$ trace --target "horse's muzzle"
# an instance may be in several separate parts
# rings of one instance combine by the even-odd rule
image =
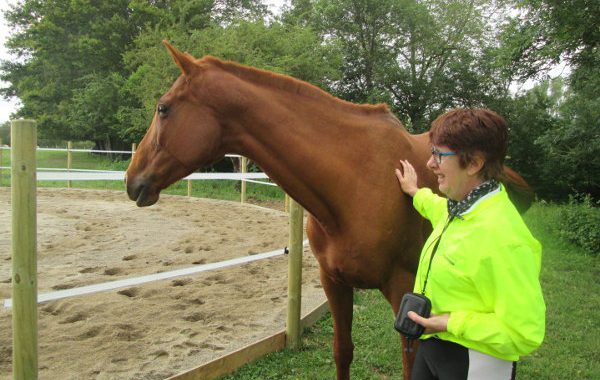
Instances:
[[[150,186],[142,181],[127,181],[127,193],[130,200],[135,201],[138,207],[143,207],[150,206],[154,204],[158,201],[159,197],[159,193]]]

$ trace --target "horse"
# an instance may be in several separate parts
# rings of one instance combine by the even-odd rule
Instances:
[[[408,159],[419,174],[419,185],[437,189],[436,177],[425,167],[431,151],[428,134],[410,134],[385,105],[359,105],[341,100],[311,84],[283,75],[205,56],[200,60],[173,47],[165,39],[164,44],[182,73],[158,102],[153,119],[126,172],[126,185],[129,198],[141,207],[156,203],[161,190],[197,169],[218,161],[228,153],[239,154],[250,158],[289,195],[305,208],[309,214],[306,229],[310,246],[320,266],[320,280],[328,301],[334,324],[333,348],[338,380],[349,379],[354,346],[351,335],[354,289],[376,288],[380,290],[396,315],[403,295],[412,290],[420,251],[432,227],[414,209],[410,198],[401,191],[394,172],[401,159]],[[406,349],[408,343],[402,338],[404,378],[408,380],[414,353]],[[523,180],[512,171],[512,182],[524,184]]]

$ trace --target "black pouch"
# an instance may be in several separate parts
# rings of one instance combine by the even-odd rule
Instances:
[[[428,298],[421,294],[413,293],[408,293],[403,296],[399,310],[394,324],[394,328],[403,335],[409,339],[418,339],[424,332],[425,328],[411,320],[407,315],[408,311],[413,311],[422,317],[427,318],[430,316],[431,308],[431,302]]]

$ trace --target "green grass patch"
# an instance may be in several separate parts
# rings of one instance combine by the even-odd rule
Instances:
[[[582,249],[559,238],[554,232],[553,226],[560,217],[560,206],[535,204],[524,216],[532,231],[544,246],[541,279],[547,306],[547,331],[545,340],[539,350],[521,360],[518,369],[518,379],[523,380],[558,379],[600,379],[600,331],[598,327],[600,320],[600,275],[598,255],[589,255]],[[356,291],[354,312],[353,335],[355,349],[351,375],[353,379],[402,379],[402,372],[400,338],[393,328],[393,316],[389,305],[377,290]],[[225,380],[276,379],[335,379],[335,365],[332,354],[332,318],[328,316],[306,331],[303,337],[302,348],[296,351],[286,350],[268,355],[244,367],[233,374],[221,379]]]
[[[125,170],[130,160],[122,160],[118,158],[112,158],[106,154],[81,152],[72,152],[72,168],[77,169],[113,170]],[[37,166],[40,168],[67,168],[67,152],[59,151],[38,151],[36,156],[37,162]]]
[[[547,307],[546,339],[538,351],[523,360],[519,373],[522,379],[600,379],[600,352],[599,348],[600,336],[600,315],[598,311],[600,307],[600,269],[598,254],[590,254],[585,250],[558,237],[555,227],[562,216],[564,206],[535,204],[525,217],[534,235],[543,243],[543,259],[541,279]]]
[[[353,339],[355,346],[351,377],[355,379],[400,379],[402,371],[400,335],[393,329],[393,314],[389,305],[377,290],[361,290],[355,292],[354,302]],[[279,379],[283,380],[302,379],[335,379],[335,363],[333,359],[332,348],[333,331],[331,315],[329,315],[307,329],[302,339],[302,347],[295,351],[286,349],[282,351],[269,354],[253,363],[242,368],[233,374],[222,378],[228,380],[240,379],[249,380]]]

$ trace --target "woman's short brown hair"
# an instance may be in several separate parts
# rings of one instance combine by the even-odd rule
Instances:
[[[493,178],[498,179],[503,171],[503,164],[507,148],[508,132],[505,120],[493,111],[479,108],[458,108],[442,114],[432,123],[432,127],[429,133],[430,140],[433,145],[445,145],[458,154],[460,166],[464,169],[473,159],[476,153],[482,154],[485,161],[481,173],[484,180]]]

